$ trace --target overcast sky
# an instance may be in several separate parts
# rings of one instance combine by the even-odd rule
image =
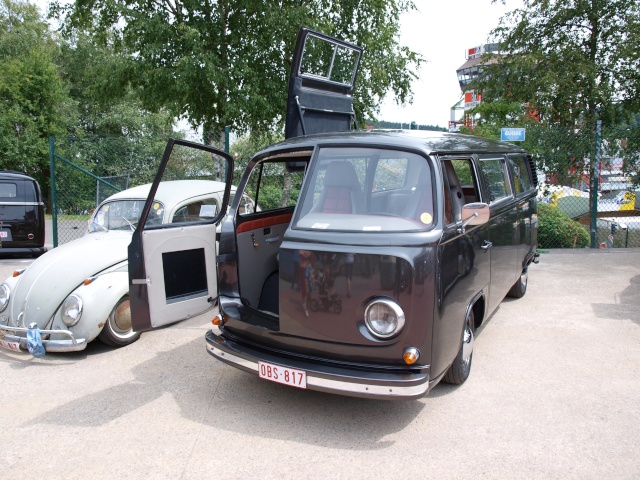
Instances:
[[[413,104],[403,107],[396,106],[392,98],[385,99],[379,116],[379,120],[406,122],[415,121],[419,124],[436,125],[447,127],[451,108],[459,100],[461,93],[455,70],[466,61],[465,53],[468,49],[487,42],[488,33],[499,24],[499,19],[507,12],[521,6],[521,2],[517,0],[508,0],[506,8],[500,1],[493,5],[490,0],[414,0],[419,10],[401,18],[401,43],[422,54],[426,61],[418,72],[420,79],[413,84],[414,100]]]
[[[489,32],[498,25],[500,17],[507,12],[521,5],[521,0],[508,0],[506,8],[499,0],[495,5],[489,0],[413,0],[420,10],[401,17],[401,44],[423,55],[426,61],[418,72],[419,79],[413,83],[414,103],[401,108],[396,105],[393,98],[389,97],[382,104],[379,120],[406,122],[415,121],[419,124],[436,125],[447,127],[451,108],[459,99],[461,94],[455,70],[464,63],[467,49],[486,43]],[[44,11],[49,2],[48,0],[31,0]]]

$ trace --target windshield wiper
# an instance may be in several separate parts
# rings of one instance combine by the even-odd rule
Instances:
[[[98,223],[94,220],[92,220],[91,225],[97,225],[95,226],[100,227],[103,231],[108,232],[108,229],[104,226]]]
[[[130,227],[132,232],[135,231],[135,225],[128,220],[127,218],[123,217],[122,217],[127,223]],[[137,222],[136,223],[137,225]]]

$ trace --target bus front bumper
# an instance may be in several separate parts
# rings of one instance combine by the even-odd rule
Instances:
[[[389,371],[358,369],[336,364],[325,364],[302,358],[285,356],[257,349],[249,345],[232,340],[223,336],[219,329],[214,329],[206,333],[206,346],[208,353],[223,362],[258,376],[260,363],[304,372],[306,377],[306,389],[357,397],[385,399],[396,399],[407,400],[420,398],[427,394],[431,386],[429,374],[425,371],[417,373]]]

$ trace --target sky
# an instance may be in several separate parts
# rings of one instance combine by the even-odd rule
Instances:
[[[456,69],[466,61],[465,52],[470,48],[486,43],[490,31],[498,26],[500,18],[506,13],[522,5],[521,0],[507,0],[505,7],[500,0],[493,3],[489,0],[414,0],[418,10],[402,16],[400,44],[408,47],[422,55],[426,61],[418,71],[419,79],[413,82],[413,103],[402,107],[397,106],[392,95],[383,100],[378,120],[405,122],[415,121],[419,124],[447,127],[451,112],[451,107],[460,100],[461,92],[457,79]],[[46,10],[49,0],[30,0],[39,6],[42,11]]]
[[[506,7],[499,1],[494,4],[489,0],[413,0],[420,11],[404,15],[401,19],[401,32],[400,43],[423,55],[426,61],[418,71],[419,79],[413,82],[413,104],[401,108],[396,105],[393,97],[386,98],[380,109],[379,120],[402,122],[415,121],[419,124],[447,127],[451,112],[451,107],[460,100],[461,92],[457,79],[456,71],[466,60],[465,53],[470,48],[486,43],[490,31],[499,25],[499,20],[504,14],[521,6],[521,2],[517,0],[506,1]]]

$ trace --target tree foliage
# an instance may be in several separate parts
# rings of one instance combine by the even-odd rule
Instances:
[[[249,162],[255,153],[275,143],[284,139],[282,136],[268,132],[262,133],[256,131],[245,136],[237,138],[232,144],[229,151],[234,158],[234,169],[233,182],[236,186],[241,178]]]
[[[112,71],[118,70],[121,60],[110,45],[96,45],[87,35],[81,33],[61,42],[58,63],[59,74],[75,104],[75,116],[67,123],[65,133],[55,137],[55,153],[121,189],[153,181],[169,135],[178,136],[172,129],[173,118],[164,110],[154,113],[143,108],[134,90],[124,85],[112,85]],[[56,163],[57,199],[59,209],[66,212],[87,211],[96,206],[96,202],[117,191],[102,183],[98,186],[95,180],[79,170],[68,166],[58,159]],[[100,196],[95,193],[96,187],[100,190]]]
[[[532,116],[545,122],[578,125],[593,125],[596,116],[614,123],[626,112],[637,112],[640,108],[640,48],[640,4],[635,0],[523,0],[523,8],[515,10],[502,19],[501,24],[493,33],[506,54],[498,57],[496,63],[485,67],[487,74],[478,86],[483,92],[485,103],[500,100],[504,106],[528,105]]]
[[[522,145],[536,156],[539,168],[565,184],[587,172],[593,177],[596,145],[599,141],[606,155],[622,157],[629,172],[637,172],[638,152],[628,148],[635,143],[625,136],[629,131],[635,139],[637,126],[634,114],[640,111],[640,48],[640,4],[635,0],[523,0],[523,7],[508,14],[493,32],[501,47],[501,54],[487,55],[482,76],[471,87],[483,93],[483,101],[471,113],[480,117],[473,133],[499,139],[500,127],[527,127],[527,141]],[[599,140],[596,135],[596,122],[599,118],[610,129],[603,129]]]
[[[68,34],[81,30],[90,31],[96,41],[112,45],[125,61],[111,72],[110,80],[117,85],[129,83],[136,89],[145,107],[154,110],[164,106],[175,116],[185,116],[194,126],[204,126],[204,132],[220,131],[225,125],[242,130],[268,130],[281,125],[284,119],[287,85],[295,39],[300,26],[308,26],[360,45],[366,49],[354,102],[358,118],[375,117],[381,99],[390,91],[403,103],[411,98],[410,83],[416,77],[411,68],[420,66],[421,57],[398,43],[400,14],[415,8],[411,0],[394,0],[386,2],[375,0],[278,0],[179,0],[168,2],[151,2],[144,0],[77,0],[69,5],[54,4],[52,12],[64,19],[65,30]]]
[[[60,78],[55,60],[58,50],[58,45],[46,22],[42,20],[36,7],[25,2],[10,0],[3,0],[0,4],[0,103],[1,107],[0,122],[0,168],[18,170],[33,176],[46,186],[48,174],[48,137],[64,131],[73,109],[64,84]]]
[[[118,69],[122,60],[109,45],[97,46],[85,34],[81,34],[62,44],[59,62],[60,75],[69,87],[69,91],[77,106],[76,117],[67,127],[67,134],[56,140],[57,153],[88,169],[98,176],[110,176],[128,174],[135,184],[151,181],[156,170],[169,135],[180,136],[177,132],[173,132],[173,118],[164,108],[154,113],[144,109],[135,91],[125,85],[111,86],[112,72]]]
[[[79,33],[66,40],[54,34],[35,6],[17,0],[2,0],[0,7],[0,130],[0,168],[17,170],[35,176],[46,195],[49,189],[49,137],[55,137],[55,152],[99,176],[128,175],[132,182],[146,182],[153,178],[169,134],[180,135],[172,131],[173,117],[163,108],[154,113],[144,109],[135,92],[125,84],[115,84],[113,72],[121,68],[122,60],[110,44],[97,45],[86,35]],[[78,170],[59,175],[58,181],[73,186],[82,184],[83,175]],[[95,200],[92,191],[86,191],[87,198]]]

